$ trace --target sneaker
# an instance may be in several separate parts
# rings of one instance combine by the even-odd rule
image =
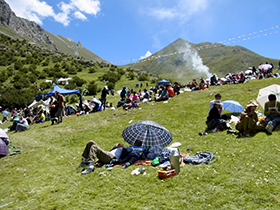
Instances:
[[[80,168],[84,167],[89,164],[86,160],[83,160],[79,166],[77,167]]]
[[[233,134],[236,135],[238,133],[236,131],[232,130],[227,130],[228,135],[229,134]]]
[[[110,164],[114,164],[118,162],[118,159],[115,158],[111,160],[110,163]]]
[[[86,168],[82,170],[81,174],[88,174],[94,171],[96,169],[92,166],[90,166],[86,167]]]
[[[226,128],[227,130],[231,130],[232,129],[229,123],[226,123]]]
[[[219,129],[215,128],[210,131],[214,132],[218,132],[216,131]]]
[[[271,134],[273,129],[272,121],[269,121],[265,128],[268,133]]]
[[[130,163],[128,161],[123,167],[122,165],[122,169],[124,169],[128,167],[129,165],[130,167]]]

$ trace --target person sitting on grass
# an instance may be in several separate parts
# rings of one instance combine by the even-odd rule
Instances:
[[[163,89],[160,95],[158,96],[160,97],[155,100],[158,101],[162,101],[170,99],[169,98],[169,94],[167,90],[167,87],[165,86],[163,86]]]
[[[269,101],[265,103],[264,114],[266,117],[265,122],[266,126],[265,128],[268,134],[271,134],[274,129],[280,124],[280,102],[276,101],[276,95],[272,94],[271,93],[268,97],[268,99]]]
[[[207,129],[213,131],[211,132],[216,132],[220,130],[231,129],[230,125],[225,120],[221,118],[222,107],[222,103],[218,100],[217,100],[213,102],[214,106],[210,111],[206,121]]]
[[[45,115],[43,111],[44,110],[40,110],[39,115],[36,119],[36,123],[41,123],[45,122]]]
[[[243,111],[240,116],[240,121],[236,124],[236,128],[239,132],[240,137],[241,136],[250,137],[250,133],[255,133],[259,131],[263,130],[263,126],[261,126],[257,115],[255,111],[258,106],[257,102],[255,100],[251,100]]]
[[[16,131],[14,132],[19,132],[24,131],[29,129],[29,126],[27,121],[24,117],[23,119],[23,116],[20,116],[19,119],[19,121],[16,126]]]

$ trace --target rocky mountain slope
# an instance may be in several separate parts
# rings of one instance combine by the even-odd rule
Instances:
[[[8,4],[4,0],[0,0],[0,33],[4,34],[11,37],[15,39],[25,39],[31,43],[50,50],[65,53],[76,56],[81,56],[86,59],[100,62],[104,60],[92,52],[87,49],[83,47],[81,42],[75,43],[72,39],[57,35],[52,34],[44,29],[36,23],[32,21],[26,20],[27,19],[17,17]]]

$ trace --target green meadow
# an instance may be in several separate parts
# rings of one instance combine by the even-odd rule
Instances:
[[[219,92],[222,96],[222,100],[236,100],[245,107],[248,101],[257,98],[259,89],[272,84],[280,84],[280,79],[253,80],[245,84],[217,86],[201,91],[185,92],[171,99],[166,103],[160,102],[142,103],[139,109],[126,111],[121,108],[79,116],[73,115],[64,119],[62,124],[51,126],[50,122],[30,126],[30,130],[19,133],[8,133],[10,140],[15,147],[21,150],[21,154],[0,158],[0,175],[1,179],[0,208],[7,209],[142,209],[280,209],[280,140],[279,128],[271,135],[261,132],[250,138],[238,138],[234,135],[224,132],[210,133],[204,136],[199,136],[199,132],[205,131],[209,102],[214,99],[214,95]],[[111,172],[104,168],[96,168],[94,172],[86,175],[81,175],[81,169],[77,168],[81,161],[81,154],[88,140],[93,140],[106,150],[110,150],[115,143],[122,143],[128,146],[122,137],[122,132],[127,126],[141,120],[149,120],[157,122],[167,128],[173,134],[173,142],[179,142],[183,145],[179,146],[180,153],[189,153],[193,155],[198,152],[208,151],[215,154],[214,161],[207,165],[184,165],[179,175],[166,179],[158,179],[157,172],[160,167],[145,166],[146,175],[131,176],[130,172],[140,166],[131,166],[125,169],[115,166]],[[119,96],[108,96],[107,100],[115,105]],[[10,121],[0,126],[3,129],[11,125]],[[98,174],[105,171],[104,175]],[[261,106],[259,110],[263,112]]]

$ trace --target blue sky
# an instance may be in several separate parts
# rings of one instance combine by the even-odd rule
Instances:
[[[145,56],[148,51],[153,54],[179,38],[181,38],[196,44],[203,42],[222,42],[229,46],[239,45],[247,48],[263,56],[271,58],[280,59],[280,0],[274,0],[162,0],[67,0],[23,0],[6,0],[16,15],[36,22],[49,32],[67,37],[72,39],[76,42],[81,41],[84,47],[85,47],[102,58],[110,62],[115,62],[119,65],[125,64],[127,60],[134,59],[138,59],[142,56]]]

